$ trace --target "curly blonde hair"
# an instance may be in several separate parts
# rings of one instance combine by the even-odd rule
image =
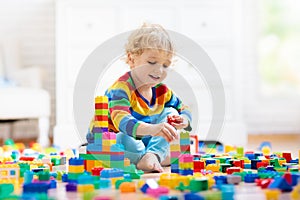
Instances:
[[[130,53],[136,55],[141,55],[145,49],[156,49],[160,51],[165,51],[169,54],[173,55],[174,53],[174,45],[171,40],[169,35],[165,29],[160,25],[158,24],[154,24],[144,23],[140,28],[132,32],[130,36],[128,37],[128,41],[125,47],[126,52],[127,56]],[[128,58],[127,57],[126,62],[128,62]]]

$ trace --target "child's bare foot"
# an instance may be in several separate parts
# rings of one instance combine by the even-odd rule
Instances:
[[[163,172],[163,169],[160,164],[156,155],[152,153],[146,153],[142,158],[137,164],[137,168],[144,171],[152,171]]]
[[[165,160],[160,163],[162,167],[167,167],[171,165],[171,161],[170,156],[167,156],[165,159]]]

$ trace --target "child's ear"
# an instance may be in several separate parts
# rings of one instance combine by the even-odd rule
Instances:
[[[134,58],[133,54],[129,53],[127,53],[127,62],[131,69],[134,67]]]

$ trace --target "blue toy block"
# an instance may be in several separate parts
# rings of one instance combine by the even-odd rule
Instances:
[[[55,180],[50,180],[49,189],[52,189],[57,188],[57,181]]]
[[[179,169],[179,174],[181,175],[185,175],[183,176],[188,175],[193,175],[193,170],[191,169],[185,169],[183,170]]]
[[[248,173],[244,176],[244,182],[247,183],[253,183],[256,181],[254,180],[259,178],[258,174],[254,174]]]
[[[244,163],[244,169],[251,169],[251,163]]]
[[[68,174],[63,174],[62,177],[62,182],[68,182]]]
[[[87,142],[90,143],[94,143],[94,134],[89,132],[88,132],[86,136]]]
[[[279,189],[284,192],[289,192],[293,190],[291,189],[293,189],[291,185],[287,183],[287,181],[282,177],[276,177],[273,182],[272,181],[268,187],[270,189]]]
[[[120,144],[113,144],[112,146],[111,144],[111,148],[110,151],[113,152],[124,152],[125,150],[124,145]]]
[[[257,152],[255,153],[254,154],[256,160],[257,158],[263,156],[263,153],[259,152]]]
[[[180,141],[180,145],[189,145],[190,144],[190,140],[188,139],[183,139],[181,140]]]
[[[235,199],[234,198],[233,199],[235,191],[234,190],[234,185],[227,184],[229,185],[221,185],[222,199],[231,200]]]
[[[251,153],[246,153],[245,156],[246,157],[250,160],[251,160],[255,159],[255,155]]]
[[[109,160],[114,161],[123,161],[125,157],[124,154],[122,155],[111,155],[111,159]]]
[[[66,186],[66,191],[69,192],[77,192],[77,184],[75,183],[68,183]]]
[[[262,161],[260,160],[255,159],[251,160],[251,169],[257,169],[257,163]]]
[[[270,165],[269,164],[266,168],[267,171],[275,171],[274,166]]]
[[[73,165],[77,166],[80,165],[84,165],[84,160],[81,158],[71,158],[69,161],[69,165]]]
[[[300,176],[300,174],[298,173],[294,174],[291,174],[292,178],[292,186],[296,186],[298,183],[299,181],[300,183],[300,178],[299,180]]]
[[[159,197],[159,200],[178,200],[178,197],[176,196],[171,196],[163,195]]]
[[[179,174],[179,169],[172,169],[171,167],[171,173],[175,173]]]
[[[100,173],[100,177],[103,178],[108,178],[123,177],[124,175],[124,171],[121,169],[114,168],[112,169],[103,169]]]
[[[149,187],[149,185],[148,184],[144,184],[140,189],[143,193],[147,193],[146,192]]]
[[[23,185],[23,193],[47,193],[49,188],[49,184],[44,182],[36,182],[32,183],[27,183]]]
[[[227,184],[227,176],[214,176],[214,178],[217,184],[217,182],[220,184]]]
[[[102,189],[106,189],[111,188],[111,180],[109,179],[100,179],[99,181],[99,185],[100,187],[98,188]]]
[[[199,195],[200,194],[192,193],[188,193],[184,194],[184,200],[204,200],[205,198]]]
[[[206,164],[206,165],[211,164],[215,164],[216,162],[216,160],[214,159],[207,159],[205,160]]]
[[[174,169],[172,168],[176,169],[179,169],[179,164],[171,164],[171,168]]]
[[[102,152],[102,145],[101,144],[91,143],[93,144],[88,144],[86,149],[87,151]]]
[[[25,171],[24,174],[24,183],[26,184],[27,183],[31,183],[33,179],[34,173],[33,172],[28,170],[29,171]]]
[[[84,185],[87,184],[92,184],[94,183],[94,179],[93,176],[85,174],[81,175],[80,175],[77,180],[77,183],[80,184]]]

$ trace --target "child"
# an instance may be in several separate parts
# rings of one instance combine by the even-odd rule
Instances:
[[[168,71],[174,52],[174,48],[168,34],[160,25],[150,24],[144,24],[141,28],[133,32],[129,37],[126,46],[127,63],[130,67],[130,71],[121,76],[104,94],[109,98],[109,129],[117,133],[117,143],[123,144],[125,149],[125,157],[129,158],[131,162],[137,165],[137,168],[146,171],[163,171],[162,165],[171,163],[167,158],[169,151],[169,142],[178,138],[176,129],[190,129],[191,115],[182,104],[181,100],[164,84],[160,83],[166,78]],[[167,116],[171,115],[175,121],[170,124],[167,123]]]

